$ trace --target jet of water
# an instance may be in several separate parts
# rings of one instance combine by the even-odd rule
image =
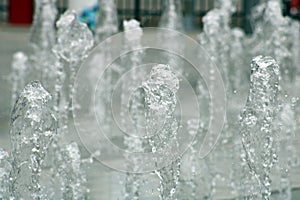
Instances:
[[[55,27],[54,27],[57,14],[56,0],[35,0],[35,10],[33,24],[31,28],[30,39],[30,43],[36,54],[40,51],[46,51],[44,50],[50,51],[55,43],[56,38],[56,34]]]
[[[260,187],[260,191],[263,199],[269,199],[271,194],[270,186],[271,184],[270,175],[270,171],[277,159],[277,155],[275,149],[275,135],[273,123],[277,112],[279,87],[279,66],[273,58],[269,57],[258,56],[253,59],[251,65],[250,90],[246,105],[241,115],[240,125],[241,125],[240,133],[242,138],[242,142],[246,157],[246,160],[252,174],[257,180]]]
[[[31,81],[36,79],[41,81],[44,86],[51,94],[54,90],[55,70],[53,66],[56,60],[56,59],[51,50],[54,45],[56,41],[56,35],[55,24],[57,13],[56,0],[35,0],[34,18],[30,33],[30,39],[29,44],[31,48],[31,52],[29,56],[30,60],[30,74],[27,78]]]
[[[60,157],[58,159],[60,163],[58,171],[59,178],[60,176],[61,186],[62,198],[65,199],[80,200],[87,199],[87,195],[88,191],[86,187],[85,186],[86,180],[84,171],[82,168],[82,164],[80,151],[78,146],[76,142],[71,142],[73,143],[68,144],[62,149]]]
[[[70,72],[69,89],[69,93],[67,101],[70,105],[70,101],[74,100],[73,97],[75,93],[75,89],[74,84],[76,73],[80,63],[86,58],[88,53],[92,48],[94,43],[92,34],[86,25],[86,24],[79,22],[77,15],[74,11],[66,11],[60,18],[56,25],[58,29],[57,36],[57,42],[53,48],[54,53],[58,56],[58,58],[63,60],[67,62]],[[75,102],[73,102],[73,106],[68,105],[70,110],[77,106]]]
[[[10,173],[10,194],[13,199],[42,199],[40,180],[40,176],[43,162],[53,138],[56,134],[57,128],[57,122],[52,111],[51,104],[51,96],[42,86],[39,81],[33,81],[26,86],[20,95],[13,109],[11,117],[11,126],[10,131],[12,147],[12,153],[11,157],[12,161],[12,169]]]
[[[101,42],[110,36],[118,32],[118,27],[119,25],[117,12],[114,0],[98,0],[99,6],[99,14],[97,18],[97,21],[95,31],[95,41],[97,44]]]
[[[155,160],[157,166],[164,161],[164,156],[173,158],[171,164],[167,163],[160,169],[155,171],[160,180],[160,185],[159,189],[160,195],[160,199],[173,199],[179,182],[180,170],[180,165],[181,163],[179,155],[174,155],[178,145],[177,137],[178,123],[174,113],[177,104],[176,93],[179,88],[179,80],[173,72],[171,71],[170,66],[159,64],[152,68],[149,79],[142,84],[142,88],[145,96],[146,115],[146,130],[150,148],[153,154],[158,153],[162,153],[163,156],[159,159]]]
[[[220,9],[213,9],[206,14],[203,18],[203,32],[198,36],[198,40],[201,45],[207,50],[208,54],[211,58],[212,61],[216,64],[219,69],[221,73],[226,86],[227,90],[229,90],[228,71],[228,62],[230,46],[229,42],[231,36],[229,24],[229,19],[227,13]],[[214,71],[210,71],[212,78],[214,77]],[[223,34],[219,34],[221,31]]]
[[[140,111],[136,100],[133,105],[129,107],[128,103],[130,98],[130,96],[142,81],[141,79],[143,76],[143,70],[137,70],[137,68],[141,63],[143,52],[144,51],[135,49],[141,47],[141,39],[143,32],[138,21],[133,19],[131,20],[123,22],[124,26],[125,33],[124,50],[127,51],[131,51],[130,58],[123,62],[125,70],[129,70],[128,72],[130,75],[128,79],[122,83],[121,106],[121,111],[122,123],[128,133],[133,133],[138,134],[134,136],[130,135],[124,137],[124,143],[127,147],[130,152],[143,152],[143,148],[141,136],[139,136],[139,126],[138,122],[140,119],[135,120],[133,126],[127,126],[132,123],[124,119],[129,119],[126,115],[130,113],[133,116],[137,116]],[[128,200],[135,199],[139,199],[140,193],[139,189],[142,182],[142,175],[138,174],[131,173],[127,173],[125,183],[125,199]],[[138,158],[135,157],[127,159],[135,166],[135,170],[139,170],[139,166]]]
[[[97,19],[95,30],[95,34],[94,38],[97,45],[107,39],[108,44],[111,40],[109,37],[118,32],[119,28],[119,24],[117,11],[114,0],[98,0],[99,8],[99,13]],[[101,94],[97,97],[98,99],[96,103],[96,111],[99,115],[100,121],[103,121],[105,125],[104,129],[110,129],[112,121],[112,115],[110,111],[110,97],[112,93],[113,89],[112,85],[113,85],[115,74],[119,75],[119,67],[113,64],[105,73],[102,78],[101,86],[99,89]],[[104,48],[99,51],[92,62],[94,66],[89,72],[90,85],[92,85],[99,80],[99,66],[103,65],[102,60],[110,61],[113,59],[112,56],[114,49],[110,48]],[[94,112],[93,107],[91,107],[91,112]]]
[[[166,64],[167,64],[172,67],[172,70],[176,70],[176,72],[181,73],[183,73],[183,69],[182,66],[184,65],[182,61],[176,54],[172,54],[172,52],[168,52],[171,50],[171,51],[178,52],[179,49],[181,53],[181,55],[183,55],[185,50],[185,46],[183,42],[180,42],[181,38],[181,36],[178,32],[183,32],[184,30],[182,10],[181,0],[167,0],[165,1],[164,2],[164,7],[162,15],[159,23],[159,27],[174,30],[174,32],[167,32],[170,34],[158,33],[157,36],[157,40],[162,44],[164,48],[170,50],[163,53],[166,60]],[[177,41],[175,42],[165,42],[167,41]]]
[[[183,31],[183,21],[182,10],[181,1],[179,0],[168,0],[164,1],[164,9],[160,20],[159,27],[171,29],[179,31]]]

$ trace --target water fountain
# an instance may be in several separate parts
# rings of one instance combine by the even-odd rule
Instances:
[[[199,43],[208,51],[211,58],[214,63],[222,63],[219,70],[222,72],[223,79],[227,86],[229,82],[228,79],[228,67],[229,49],[229,45],[228,43],[230,35],[230,31],[228,17],[227,13],[220,9],[213,9],[206,14],[203,19],[203,25],[204,23],[203,31],[198,37]],[[220,37],[219,32],[223,33]],[[213,77],[213,71],[212,74]]]
[[[163,28],[167,28],[176,30],[181,31],[183,31],[184,30],[183,25],[183,21],[182,10],[181,1],[177,0],[168,0],[164,2],[164,9],[160,22],[159,26]]]
[[[94,43],[92,34],[89,30],[85,24],[79,22],[75,11],[68,11],[63,15],[62,15],[57,23],[58,32],[57,33],[57,42],[53,48],[53,50],[56,55],[61,62],[64,61],[67,63],[69,70],[70,74],[69,83],[69,89],[67,97],[67,102],[70,103],[73,98],[75,92],[74,87],[74,83],[77,69],[81,63],[87,55],[89,51],[93,46]],[[70,110],[76,108],[76,102],[72,102],[73,105],[68,105]]]
[[[279,67],[275,60],[270,57],[259,56],[254,58],[253,59],[251,64],[250,91],[245,108],[241,115],[241,131],[243,147],[245,151],[247,163],[250,169],[251,175],[255,177],[257,180],[260,190],[261,197],[252,197],[255,198],[269,199],[271,194],[270,183],[270,175],[271,169],[277,160],[278,155],[275,150],[276,150],[275,141],[274,120],[276,116],[278,107],[279,79]]]
[[[79,22],[76,13],[73,11],[68,11],[63,15],[62,15],[57,23],[57,42],[52,49],[57,59],[55,66],[57,70],[55,85],[55,94],[54,109],[59,120],[59,136],[55,138],[52,147],[52,164],[51,166],[53,175],[60,182],[61,188],[61,198],[66,199],[85,199],[87,194],[87,190],[84,185],[85,179],[85,174],[81,167],[81,154],[76,141],[69,144],[61,144],[59,140],[66,134],[70,134],[68,127],[69,121],[69,112],[71,112],[79,106],[74,100],[73,96],[75,95],[74,84],[77,69],[88,53],[93,46],[93,36],[85,24]],[[69,69],[69,79],[64,79],[67,73],[66,68]]]
[[[31,49],[30,53],[17,52],[14,56],[12,66],[12,111],[10,129],[12,148],[10,152],[0,148],[0,199],[123,199],[127,200],[150,199],[172,200],[191,199],[293,199],[293,172],[299,165],[298,161],[299,154],[293,141],[299,128],[298,72],[296,66],[299,60],[299,42],[292,42],[299,40],[299,23],[282,16],[280,12],[278,1],[270,0],[256,7],[252,14],[256,26],[253,35],[247,36],[241,29],[229,27],[231,16],[235,11],[236,1],[217,0],[214,8],[203,17],[203,31],[198,37],[199,45],[193,40],[199,51],[195,50],[179,31],[184,31],[180,1],[170,0],[166,3],[156,35],[141,28],[137,20],[124,20],[122,36],[111,36],[119,31],[116,7],[113,0],[99,0],[100,12],[94,37],[85,25],[79,22],[75,11],[68,11],[61,16],[54,26],[56,12],[54,0],[37,1],[34,21],[31,31],[30,43]],[[227,105],[224,127],[220,138],[210,129],[214,111],[220,110]],[[227,100],[226,105],[213,104],[213,91],[217,89],[220,76],[226,87]],[[207,68],[191,70],[188,56],[198,59]],[[193,103],[189,112],[184,111],[192,98],[189,89],[193,90],[200,112]],[[98,138],[99,131],[92,121],[94,116],[106,138]],[[203,156],[203,142],[209,143],[209,147],[217,145]],[[145,38],[161,45],[162,49],[150,47]],[[116,170],[101,167],[95,159]],[[73,124],[79,131],[85,132],[84,138],[74,130]],[[180,145],[189,139],[188,145],[182,150]],[[86,71],[82,70],[87,64],[92,67]],[[85,127],[74,118],[84,121]],[[252,57],[251,68],[247,66]],[[100,45],[93,49],[94,42]],[[92,89],[93,96],[87,96]],[[97,48],[104,44],[106,48]],[[116,155],[115,151],[124,153]]]
[[[113,0],[98,0],[99,6],[99,13],[96,26],[95,33],[95,42],[97,43],[101,42],[106,39],[110,36],[118,32],[118,17],[115,4]]]
[[[11,119],[11,128],[10,132],[12,145],[11,161],[12,169],[9,176],[10,184],[9,183],[10,194],[12,199],[45,199],[42,192],[44,188],[41,187],[40,180],[40,175],[42,170],[42,166],[49,147],[53,139],[57,133],[57,122],[51,108],[50,99],[51,101],[51,95],[43,88],[39,82],[30,82],[24,89],[17,100],[13,109]]]
[[[181,55],[183,51],[184,53],[185,48],[184,44],[179,42],[178,43],[170,42],[164,42],[166,41],[170,41],[175,40],[179,41],[181,39],[177,32],[177,31],[182,32],[184,31],[184,27],[181,1],[177,0],[168,0],[164,2],[164,7],[162,15],[159,23],[159,27],[161,28],[174,30],[174,32],[170,34],[167,35],[163,34],[159,34],[157,35],[157,39],[163,44],[164,48],[169,49],[181,49]],[[177,57],[173,54],[169,52],[164,52],[165,56],[168,60],[168,64],[178,73],[183,73],[182,67],[183,65],[182,60]],[[172,40],[169,40],[165,38],[172,38]]]
[[[45,0],[41,1],[39,0],[35,0],[35,6],[34,21],[30,33],[29,45],[31,49],[29,56],[30,60],[30,67],[28,68],[30,72],[26,77],[24,77],[26,81],[28,81],[36,79],[41,80],[42,84],[46,86],[49,91],[53,92],[54,90],[55,70],[52,66],[54,65],[55,61],[55,57],[52,52],[52,48],[55,43],[56,39],[55,21],[57,16],[56,0]]]
[[[176,93],[179,88],[179,81],[175,74],[171,70],[169,65],[157,65],[152,68],[149,79],[141,85],[143,90],[144,90],[146,111],[145,118],[146,116],[146,129],[150,150],[154,153],[158,152],[162,154],[176,157],[173,153],[178,147],[177,135],[178,123],[174,114],[177,101],[176,98]],[[160,169],[155,171],[160,180],[160,188],[159,186],[160,199],[173,199],[179,182],[181,159],[177,158],[170,164]],[[161,163],[163,160],[155,160],[155,162]],[[167,142],[169,146],[165,146]]]
[[[36,0],[35,3],[35,9],[34,22],[31,29],[30,40],[30,42],[34,51],[34,53],[38,53],[41,51],[51,51],[51,49],[55,43],[56,37],[55,27],[54,26],[57,14],[56,1],[57,0],[47,0],[39,1],[41,0]]]
[[[113,0],[99,0],[99,13],[96,24],[95,31],[94,39],[96,44],[98,44],[106,40],[109,43],[110,38],[113,34],[117,33],[119,29],[119,25],[117,12],[115,4]],[[109,127],[111,123],[112,119],[111,113],[106,109],[109,108],[109,98],[112,92],[113,88],[111,87],[113,80],[114,74],[119,74],[119,67],[115,65],[113,69],[109,68],[107,73],[105,73],[105,78],[102,83],[106,87],[102,87],[103,91],[102,95],[97,98],[102,99],[97,102],[97,105],[100,118],[106,120],[105,124]],[[91,85],[95,84],[98,80],[99,76],[98,65],[103,65],[107,59],[108,60],[114,59],[112,57],[112,53],[114,49],[105,48],[100,50],[97,55],[92,62],[94,62],[94,67],[89,72],[89,79]],[[90,112],[93,112],[93,108],[90,108]]]

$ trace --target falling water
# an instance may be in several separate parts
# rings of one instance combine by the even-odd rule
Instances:
[[[261,194],[263,199],[269,199],[271,194],[270,186],[271,182],[270,177],[270,171],[277,159],[277,155],[275,149],[275,136],[273,124],[277,112],[279,85],[279,67],[273,58],[269,57],[258,56],[258,57],[253,58],[251,65],[250,90],[246,105],[241,115],[241,121],[240,119],[241,129],[240,133],[242,137],[243,148],[246,154],[246,160],[252,174],[256,178],[259,185]]]
[[[12,169],[10,173],[10,194],[13,199],[46,199],[41,192],[40,177],[42,169],[42,165],[46,154],[54,136],[55,136],[57,127],[57,122],[53,114],[50,103],[51,99],[51,95],[44,89],[38,81],[33,81],[27,85],[20,95],[13,109],[11,117],[11,127],[10,131],[12,147]]]
[[[203,115],[199,121],[192,119],[186,124],[179,126],[177,113],[178,103],[175,95],[180,95],[179,82],[175,72],[181,75],[189,74],[179,58],[189,50],[180,39],[184,35],[176,31],[184,31],[181,4],[180,0],[166,0],[159,27],[175,30],[172,34],[160,35],[156,38],[166,51],[161,63],[153,67],[147,80],[144,70],[137,70],[144,58],[148,59],[146,51],[136,50],[143,47],[141,43],[143,32],[137,20],[124,21],[123,51],[128,53],[117,58],[118,66],[114,63],[108,67],[103,76],[99,77],[99,71],[103,64],[115,59],[113,45],[98,50],[87,81],[94,86],[100,77],[101,96],[96,96],[96,112],[100,113],[100,120],[110,137],[116,133],[112,129],[111,99],[116,79],[128,72],[130,79],[122,82],[120,114],[122,125],[130,135],[126,135],[121,139],[116,137],[129,153],[125,155],[127,161],[121,164],[128,166],[128,171],[139,172],[143,168],[140,157],[133,153],[150,153],[157,168],[154,173],[142,175],[128,172],[125,176],[125,194],[118,199],[133,200],[144,198],[144,191],[153,186],[148,178],[154,174],[160,182],[158,189],[160,199],[216,199],[223,183],[229,183],[232,190],[231,197],[238,199],[271,199],[271,176],[279,176],[279,181],[272,185],[272,189],[278,189],[279,199],[291,199],[292,184],[291,173],[297,162],[297,155],[293,141],[299,120],[299,105],[296,109],[296,98],[291,102],[284,102],[279,96],[279,78],[283,77],[282,92],[287,93],[298,82],[297,65],[299,61],[299,23],[281,15],[279,0],[269,0],[256,7],[253,13],[255,28],[253,36],[246,35],[238,28],[230,29],[230,18],[236,10],[236,0],[215,0],[215,7],[203,17],[204,30],[199,37],[200,43],[220,70],[226,86],[231,106],[227,108],[226,124],[218,147],[202,160],[197,157],[197,144],[202,139],[196,138],[188,149],[189,155],[178,156],[179,136],[178,130],[187,127],[186,136],[201,135],[209,122],[212,106],[209,91],[215,89],[216,73],[213,68],[209,69],[210,76],[206,86],[200,79],[190,80],[199,91],[198,98]],[[107,39],[108,43],[113,41],[112,35],[118,31],[118,19],[117,10],[113,0],[99,0],[99,12],[95,36],[78,20],[75,12],[67,11],[57,22],[57,35],[54,26],[57,12],[55,0],[36,0],[34,20],[30,37],[31,52],[27,53],[18,52],[14,54],[12,70],[12,97],[13,109],[10,132],[12,144],[11,154],[0,148],[0,199],[88,199],[84,163],[90,162],[101,154],[93,154],[87,159],[82,159],[79,145],[75,142],[70,143],[62,140],[64,136],[73,134],[69,126],[69,112],[80,105],[72,101],[75,94],[74,83],[79,66],[85,59],[94,45],[93,38],[98,44]],[[252,59],[250,81],[250,92],[245,107],[242,112],[239,125],[234,119],[238,117],[239,105],[230,100],[237,98],[241,99],[250,74],[246,68],[249,57],[261,54],[271,56],[275,58],[259,56]],[[34,81],[27,85],[23,91],[25,83],[33,78],[41,78],[41,83]],[[126,121],[126,116],[130,115],[130,122]],[[174,56],[172,49],[179,54]],[[199,124],[204,126],[199,129]],[[276,161],[276,167],[272,168]]]

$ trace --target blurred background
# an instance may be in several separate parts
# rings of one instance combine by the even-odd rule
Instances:
[[[116,0],[117,10],[118,10],[119,20],[130,19],[134,18],[140,21],[142,26],[145,27],[157,26],[163,9],[164,1],[162,0]],[[0,0],[0,24],[28,25],[32,23],[34,8],[34,0]],[[182,0],[182,11],[184,15],[186,28],[188,30],[201,28],[202,24],[201,18],[205,15],[207,11],[214,7],[214,0]],[[69,9],[74,9],[82,15],[82,19],[87,21],[91,27],[95,20],[92,18],[97,14],[98,8],[97,1],[93,0],[57,0],[57,7],[60,14]],[[251,24],[249,16],[252,7],[263,1],[261,0],[237,0],[238,2],[236,11],[232,17],[232,26],[242,27],[246,33],[251,33]],[[289,15],[294,18],[299,19],[299,8],[300,0],[282,0],[282,6],[284,15]]]

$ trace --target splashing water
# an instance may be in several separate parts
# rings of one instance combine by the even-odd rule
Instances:
[[[230,65],[230,61],[231,45],[233,44],[228,42],[231,41],[233,35],[229,26],[230,17],[229,10],[218,8],[216,4],[216,7],[208,12],[203,18],[203,32],[198,36],[198,40],[200,44],[203,48],[207,50],[209,58],[213,63],[217,65],[218,69],[221,73],[225,88],[228,96],[231,96],[234,90],[233,85],[234,84],[230,84],[230,78],[229,71],[231,66]],[[226,153],[226,145],[232,136],[233,132],[228,130],[230,130],[227,115],[225,121],[222,140],[216,149],[207,157],[206,161],[209,166],[209,171],[212,176],[212,180],[210,188],[211,191],[210,198],[215,198],[216,190],[223,181],[228,180],[227,176],[229,174],[224,172],[224,167],[219,165],[220,158],[230,160],[230,154]],[[209,82],[207,85],[210,91],[215,89],[216,71],[212,66],[209,70]],[[214,108],[210,100],[209,94],[206,98],[209,103],[209,108],[208,112],[212,112]],[[211,121],[213,116],[209,115]],[[209,136],[210,140],[215,140]]]
[[[93,39],[92,35],[85,23],[80,23],[78,19],[77,15],[75,11],[66,11],[59,19],[56,24],[58,29],[57,36],[57,42],[52,50],[59,56],[63,59],[70,63],[73,62],[77,64],[84,58],[87,56],[88,51],[92,48],[93,44]]]
[[[52,112],[50,101],[51,101],[51,96],[41,85],[39,81],[33,81],[27,85],[20,95],[13,109],[11,117],[11,127],[10,131],[12,146],[12,169],[10,175],[10,193],[13,199],[42,199],[43,194],[41,194],[40,177],[43,162],[49,146],[52,141],[52,139],[56,133],[57,126],[57,122]]]
[[[73,97],[75,93],[75,89],[74,84],[77,68],[82,61],[86,58],[88,53],[93,46],[94,42],[93,41],[93,36],[88,28],[85,23],[80,23],[76,14],[75,11],[67,11],[62,15],[57,23],[58,32],[57,33],[57,42],[53,48],[54,53],[61,59],[65,60],[68,64],[70,72],[69,91],[67,102],[69,103],[74,99]],[[70,110],[77,106],[75,101],[72,106],[68,104]]]
[[[57,35],[57,42],[54,46],[53,51],[59,60],[55,63],[56,73],[54,103],[54,109],[58,115],[59,123],[59,130],[60,136],[69,132],[68,123],[69,119],[68,115],[68,111],[72,111],[79,106],[74,101],[73,97],[76,91],[75,90],[74,83],[77,70],[81,62],[83,62],[94,44],[93,39],[93,35],[85,24],[79,22],[75,11],[67,11],[62,15],[57,23],[58,32]],[[65,199],[86,199],[86,192],[87,190],[84,185],[85,180],[84,173],[80,166],[81,161],[79,148],[75,142],[67,145],[60,143],[59,138],[61,137],[56,137],[51,148],[51,154],[50,156],[51,164],[50,164],[52,173],[56,180],[58,179],[61,185],[61,196]],[[66,79],[66,72],[64,66],[66,62],[70,73],[70,78]],[[67,80],[69,90],[66,92],[63,86]]]
[[[241,115],[241,121],[240,119],[241,128],[240,135],[241,133],[243,147],[246,155],[246,160],[252,174],[257,180],[260,187],[260,191],[263,199],[269,199],[271,194],[270,187],[271,182],[270,177],[270,171],[277,159],[277,155],[275,151],[275,136],[273,124],[277,111],[279,84],[279,67],[273,58],[269,57],[258,56],[253,59],[251,65],[250,90],[246,105]]]
[[[160,180],[160,185],[159,189],[160,195],[160,199],[173,199],[179,181],[180,169],[180,159],[178,155],[174,155],[174,153],[178,147],[177,135],[178,123],[174,114],[177,102],[176,97],[176,93],[179,88],[179,80],[171,70],[169,66],[160,64],[153,67],[150,73],[150,78],[142,84],[145,96],[146,114],[146,123],[147,135],[152,153],[163,153],[161,158],[154,162],[160,163],[164,160],[164,156],[171,157],[175,160],[169,165],[155,171]]]
[[[132,51],[133,50],[141,47],[141,39],[143,32],[138,21],[133,19],[128,21],[124,20],[124,28],[125,40],[124,49],[131,52],[130,58],[128,62],[123,62],[125,67],[128,68],[131,77],[122,83],[121,109],[122,122],[124,127],[126,128],[126,132],[129,132],[139,134],[138,122],[134,120],[134,124],[131,129],[128,125],[128,121],[124,120],[128,109],[129,113],[133,116],[137,116],[140,111],[138,110],[139,106],[136,105],[137,101],[132,102],[133,104],[129,107],[128,103],[129,95],[132,94],[138,85],[143,80],[140,80],[144,75],[143,71],[136,69],[141,63],[143,52],[138,50]],[[139,189],[142,182],[142,175],[130,173],[127,173],[125,183],[125,199],[128,200],[135,199],[139,199],[140,193]],[[124,136],[124,143],[127,147],[130,152],[143,152],[143,147],[142,142],[143,142],[139,136]],[[128,160],[133,163],[135,167],[135,171],[139,169],[138,163],[138,159],[134,157],[132,158],[129,157]],[[141,119],[137,119],[138,121]]]
[[[281,76],[283,80],[283,83],[294,80],[295,76],[296,67],[295,62],[299,56],[298,55],[294,56],[293,53],[294,52],[293,47],[297,46],[297,33],[299,29],[299,24],[293,23],[291,19],[282,15],[281,2],[276,0],[270,0],[272,1],[267,1],[255,7],[252,12],[252,16],[255,27],[254,33],[249,43],[251,55],[257,55],[262,54],[272,56],[278,63],[281,67],[280,68]]]
[[[288,103],[283,103],[278,107],[279,71],[287,87],[298,81],[296,66],[299,62],[299,23],[282,16],[278,0],[264,1],[263,5],[256,8],[256,28],[253,36],[249,38],[239,29],[230,29],[230,17],[236,10],[236,0],[215,0],[215,7],[203,18],[204,30],[200,37],[200,42],[212,60],[220,69],[228,90],[233,93],[238,90],[238,98],[242,97],[246,80],[251,79],[250,93],[245,107],[241,114],[240,124],[231,123],[232,119],[237,117],[235,105],[228,107],[227,119],[224,131],[225,138],[221,142],[222,146],[201,161],[197,156],[196,144],[191,144],[187,158],[176,155],[180,137],[178,131],[182,127],[188,127],[185,137],[199,133],[199,123],[192,120],[183,126],[179,125],[176,107],[178,106],[176,95],[180,95],[178,79],[174,71],[193,79],[180,60],[172,54],[172,49],[188,51],[178,31],[183,31],[183,19],[180,0],[166,0],[159,27],[175,30],[173,35],[159,35],[156,39],[169,50],[160,62],[169,65],[156,65],[152,70],[149,78],[145,81],[146,73],[136,69],[147,55],[140,49],[143,32],[137,20],[124,21],[124,40],[123,50],[129,52],[127,58],[120,57],[105,72],[102,78],[100,96],[95,96],[102,104],[96,108],[105,127],[100,127],[109,133],[110,140],[116,131],[112,131],[113,116],[110,110],[114,84],[126,71],[130,71],[130,79],[122,83],[121,105],[120,116],[129,114],[133,127],[123,117],[121,122],[128,132],[137,134],[132,137],[125,135],[122,143],[130,153],[125,154],[129,171],[140,172],[142,166],[140,156],[131,153],[148,153],[157,167],[153,174],[161,181],[158,190],[160,199],[213,199],[223,192],[222,183],[229,180],[235,193],[228,194],[225,188],[226,195],[239,195],[236,199],[270,199],[271,176],[279,176],[279,191],[278,195],[280,199],[291,199],[291,171],[295,164],[297,156],[292,141],[297,128],[294,108]],[[95,37],[88,31],[86,26],[78,22],[76,14],[71,11],[66,12],[57,23],[58,32],[57,37],[53,26],[57,12],[55,0],[35,0],[35,15],[30,37],[32,51],[27,56],[20,51],[14,55],[12,79],[13,89],[12,99],[13,109],[11,126],[12,154],[0,149],[0,199],[87,199],[88,193],[83,163],[91,163],[97,154],[93,154],[87,159],[81,159],[80,148],[76,142],[65,144],[60,136],[69,134],[69,111],[78,106],[75,101],[71,109],[71,102],[75,93],[73,82],[79,66],[94,45],[93,38],[100,43],[118,31],[118,19],[116,7],[113,0],[98,0],[100,9]],[[126,173],[125,194],[119,199],[136,200],[144,197],[144,191],[153,186],[148,176],[132,173]],[[94,85],[99,79],[98,67],[105,61],[112,60],[115,50],[111,48],[102,48],[97,56],[87,81]],[[212,108],[209,92],[201,81],[192,79],[200,93],[198,99],[209,104],[202,103],[200,111],[206,114],[200,121],[207,126]],[[259,56],[253,59],[251,66],[251,77],[243,68],[248,57],[260,54],[273,56],[279,65],[271,58]],[[211,67],[208,88],[213,91],[216,77]],[[42,83],[32,82],[20,94],[28,79],[41,79]],[[235,135],[236,125],[240,125],[240,138]],[[274,175],[272,168],[277,161]],[[196,143],[202,140],[198,138],[192,142]],[[54,105],[49,93],[53,94]],[[227,176],[227,166],[231,174]],[[225,159],[226,165],[219,161]],[[187,54],[179,53],[178,57]],[[207,142],[212,143],[213,137]]]

